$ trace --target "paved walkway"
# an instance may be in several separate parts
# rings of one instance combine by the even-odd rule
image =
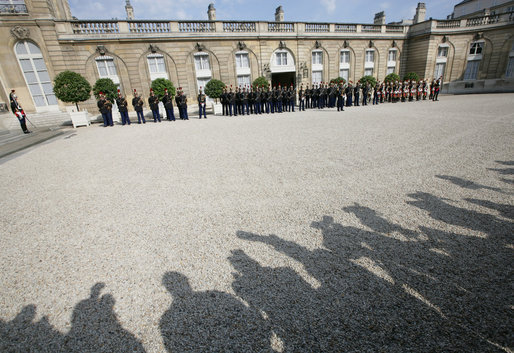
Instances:
[[[225,117],[129,126],[81,128],[0,160],[0,244],[0,351],[30,351],[29,347],[43,347],[41,351],[152,352],[222,351],[417,352],[448,351],[475,352],[511,352],[514,348],[512,333],[514,185],[514,94],[444,96],[440,102],[420,102],[351,108],[343,113],[325,110],[264,116]]]

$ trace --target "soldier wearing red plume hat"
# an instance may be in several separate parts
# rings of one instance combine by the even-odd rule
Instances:
[[[135,88],[134,91],[134,97],[132,100],[132,104],[137,114],[138,119],[138,123],[141,124],[141,119],[143,123],[144,124],[146,123],[143,112],[143,107],[144,103],[141,97],[140,98]]]
[[[120,89],[118,89],[118,96],[116,100],[116,103],[118,107],[118,110],[121,116],[122,120],[122,125],[131,124],[128,113],[128,103],[125,97],[123,97],[120,91]]]
[[[159,105],[159,99],[155,94],[153,89],[150,89],[150,96],[148,99],[148,103],[152,111],[154,122],[158,122],[157,121],[161,122],[161,116],[160,118],[159,108],[158,103]]]
[[[113,126],[112,113],[112,103],[104,96],[103,92],[99,92],[99,99],[97,103],[97,105],[102,115],[103,121],[103,126],[105,127],[109,126]]]

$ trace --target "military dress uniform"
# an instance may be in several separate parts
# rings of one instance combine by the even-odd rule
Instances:
[[[134,98],[132,99],[132,103],[133,107],[136,112],[138,119],[138,123],[141,124],[141,119],[144,125],[146,123],[143,112],[143,107],[144,103],[141,97],[139,97],[135,89],[134,92]]]
[[[150,96],[148,99],[148,103],[153,115],[154,122],[161,121],[158,103],[159,105],[159,99],[154,93],[153,89],[151,89],[150,92]]]
[[[122,120],[122,125],[131,124],[128,113],[128,103],[126,99],[119,93],[117,100],[116,98],[116,103],[118,107],[118,110],[121,116]]]
[[[173,98],[167,89],[165,89],[165,94],[162,100],[162,102],[166,111],[166,114],[167,120],[171,121],[175,121],[174,109],[173,104]]]
[[[207,119],[206,114],[206,95],[202,93],[201,89],[200,89],[197,99],[199,110],[199,119],[201,119],[203,113],[204,118]]]

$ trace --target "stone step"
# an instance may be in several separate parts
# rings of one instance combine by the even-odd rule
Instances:
[[[64,134],[69,134],[73,131],[71,129],[53,128],[40,128],[38,129],[33,129],[31,134],[25,134],[21,131],[12,131],[8,134],[0,135],[0,158],[7,156],[14,153],[28,148]]]

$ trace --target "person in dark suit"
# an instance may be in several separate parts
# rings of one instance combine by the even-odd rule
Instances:
[[[354,106],[359,106],[360,94],[360,86],[359,81],[354,88]]]

